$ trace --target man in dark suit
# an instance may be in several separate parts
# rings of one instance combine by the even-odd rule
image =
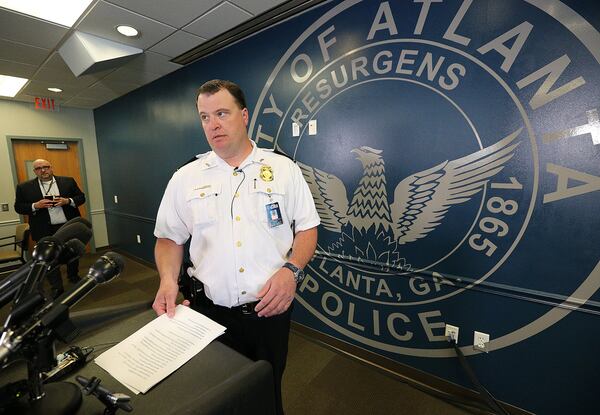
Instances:
[[[16,189],[15,211],[23,215],[28,215],[31,235],[33,240],[37,242],[43,237],[53,235],[64,223],[73,218],[81,216],[78,207],[85,202],[85,195],[79,188],[75,180],[70,177],[54,176],[51,163],[46,160],[38,159],[33,162],[33,169],[37,178],[18,185]],[[51,288],[51,294],[54,299],[64,292],[60,270],[47,275]],[[67,277],[73,284],[79,281],[78,271],[79,261],[75,260],[67,265]]]

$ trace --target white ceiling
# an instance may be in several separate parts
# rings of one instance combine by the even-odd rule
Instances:
[[[35,97],[51,97],[62,106],[93,109],[100,106],[143,85],[153,81],[181,67],[170,60],[286,1],[279,0],[94,0],[80,19],[70,28],[28,16],[0,7],[0,74],[31,79],[14,98],[0,97],[2,99],[33,102]],[[76,30],[142,49],[144,53],[117,67],[92,74],[75,77],[58,53],[58,49]],[[115,27],[124,23],[137,28],[142,34],[136,38],[128,38],[116,32]],[[48,87],[60,87],[64,92],[56,93],[48,91]]]

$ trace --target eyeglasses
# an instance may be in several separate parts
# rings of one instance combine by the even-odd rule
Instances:
[[[48,170],[52,168],[51,167],[50,165],[45,165],[47,166],[39,166],[34,168],[34,171]]]

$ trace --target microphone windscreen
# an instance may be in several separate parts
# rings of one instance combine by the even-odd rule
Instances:
[[[79,239],[73,238],[65,243],[65,247],[66,249],[62,252],[66,252],[66,257],[64,258],[67,263],[73,260],[81,257],[85,252],[85,246]]]
[[[32,252],[32,257],[35,261],[39,261],[52,262],[58,258],[62,250],[62,241],[54,236],[47,236],[40,239],[36,244]]]
[[[66,226],[73,223],[80,223],[84,225],[90,229],[92,229],[92,225],[91,222],[86,219],[82,217],[75,217],[64,224],[63,226]]]
[[[51,242],[55,243],[59,245],[62,245],[62,241],[58,238],[54,236],[46,236],[41,238],[36,242],[36,246],[38,245],[42,245],[46,243]]]
[[[75,223],[65,224],[55,232],[54,237],[58,239],[63,243],[64,243],[72,239],[79,239],[82,243],[87,244],[92,237],[92,233],[91,229],[86,226],[82,223],[78,222],[73,222]]]
[[[119,274],[124,270],[125,264],[124,260],[121,255],[111,251],[110,251],[102,255],[106,257],[115,264],[118,275]]]

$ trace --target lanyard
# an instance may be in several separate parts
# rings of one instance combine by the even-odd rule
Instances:
[[[44,196],[47,196],[49,193],[52,187],[55,182],[55,181],[53,178],[47,190],[46,189],[42,181],[40,181],[41,186],[44,191]]]

